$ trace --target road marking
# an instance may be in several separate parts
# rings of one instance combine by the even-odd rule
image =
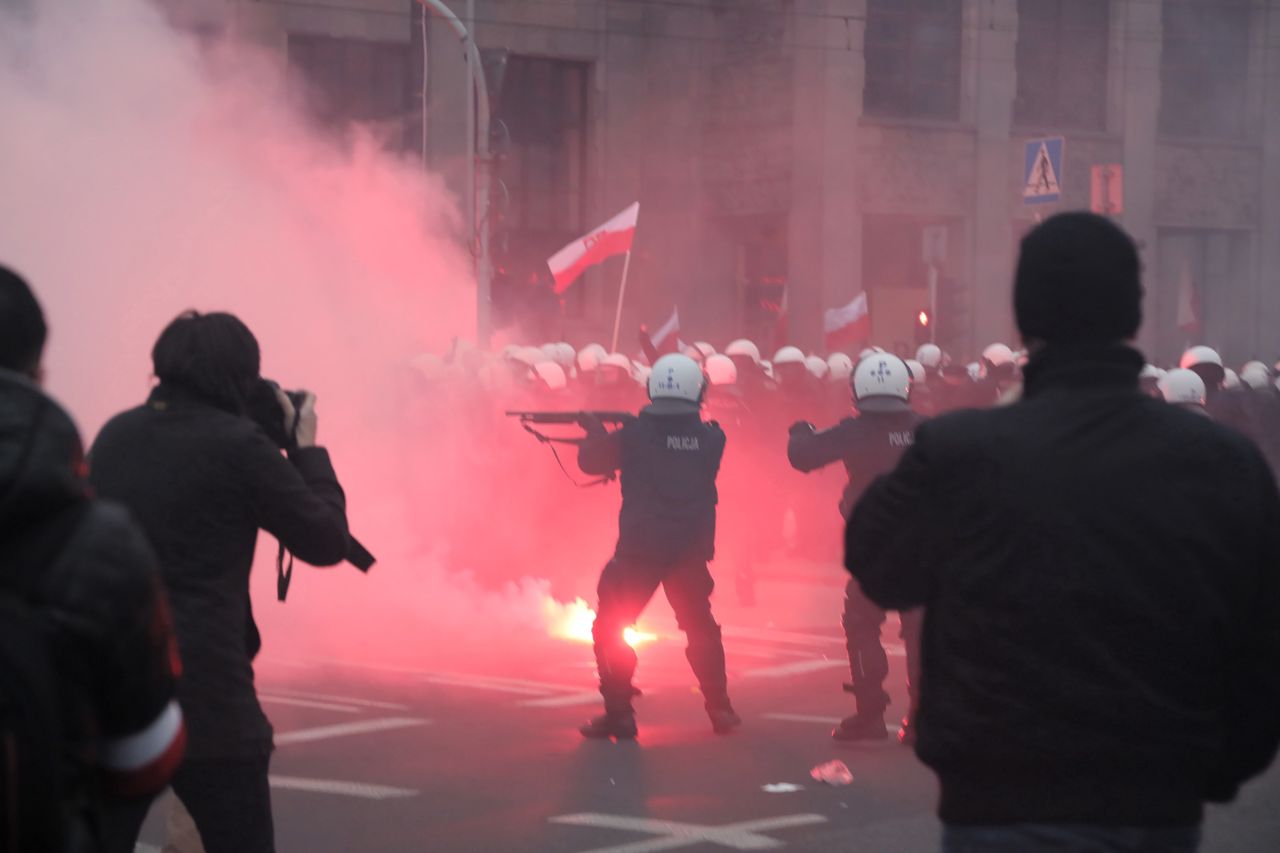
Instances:
[[[418,791],[403,788],[346,781],[315,779],[271,775],[268,780],[273,788],[328,794],[374,800],[382,800],[417,796]]]
[[[810,715],[779,713],[768,713],[762,715],[763,718],[768,719],[793,722],[814,723],[818,723],[826,725],[838,725],[842,718]]]
[[[276,735],[274,741],[277,746],[316,741],[332,738],[390,730],[407,727],[429,724],[430,720],[415,718],[383,718],[297,730]]]
[[[359,713],[361,709],[355,706],[338,704],[330,702],[324,702],[307,699],[266,694],[258,694],[259,702],[270,704],[280,704],[346,713]]]
[[[818,814],[800,814],[715,826],[708,826],[625,816],[585,813],[549,818],[550,823],[622,830],[661,836],[655,839],[592,849],[583,853],[648,853],[694,846],[705,843],[738,850],[776,849],[785,846],[784,842],[759,833],[772,830],[825,823],[828,819]]]
[[[405,711],[410,710],[407,705],[322,693],[314,693],[297,691],[285,689],[267,688],[266,692],[274,696],[282,696],[323,701],[332,701],[346,705],[350,705],[388,710]]]
[[[772,667],[753,669],[745,671],[744,675],[751,677],[769,677],[773,678],[819,671],[834,668],[848,667],[848,660],[820,659],[799,662]]]
[[[775,659],[791,657],[798,658],[804,658],[812,654],[811,650],[786,649],[753,645],[746,645],[735,643],[728,643],[725,650],[732,656],[760,657],[766,659]]]
[[[595,704],[601,701],[600,692],[593,690],[560,696],[520,701],[518,705],[526,707],[537,707],[544,708],[565,707],[589,704]],[[652,695],[653,691],[649,690],[645,694]]]
[[[819,724],[826,725],[838,725],[842,722],[841,718],[835,717],[781,713],[769,713],[761,715],[763,718],[782,721]],[[886,723],[886,731],[894,734],[898,733],[898,726]]]
[[[428,683],[445,686],[466,687],[476,689],[532,696],[547,696],[557,692],[544,688],[498,683],[490,680],[465,676],[426,676],[423,680]]]
[[[724,636],[748,639],[816,646],[843,645],[847,642],[843,636],[831,636],[748,628],[737,626],[726,626],[722,630]]]
[[[581,685],[567,685],[492,676],[485,676],[445,672],[447,673],[423,673],[423,680],[429,683],[451,686],[455,686],[532,696],[546,696],[561,695],[581,692]]]

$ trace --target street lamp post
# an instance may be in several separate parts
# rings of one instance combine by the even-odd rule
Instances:
[[[463,44],[468,64],[468,130],[470,153],[468,160],[467,184],[470,195],[471,225],[477,288],[477,347],[488,349],[491,330],[491,291],[492,269],[490,254],[489,198],[490,194],[490,116],[489,95],[479,51],[472,34],[458,17],[440,0],[416,0],[428,12],[433,12],[445,20]],[[424,84],[423,99],[424,115],[427,108],[427,88]],[[473,14],[468,11],[468,21],[473,21]],[[472,0],[468,0],[468,10],[472,8]]]

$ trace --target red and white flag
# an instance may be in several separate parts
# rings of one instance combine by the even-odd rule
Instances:
[[[1179,279],[1179,288],[1177,308],[1177,328],[1189,336],[1198,336],[1201,331],[1201,305],[1197,286],[1191,273],[1189,264],[1184,260],[1182,264]]]
[[[833,351],[867,340],[871,334],[867,295],[864,291],[843,307],[825,310],[824,315],[824,331],[827,349]]]
[[[651,335],[651,341],[656,351],[663,354],[679,351],[680,345],[678,334],[680,330],[680,323],[677,306],[673,311],[671,317]]]
[[[608,221],[584,236],[571,242],[553,255],[547,262],[555,281],[555,292],[561,295],[588,268],[612,256],[630,252],[638,219],[639,203],[636,202]]]

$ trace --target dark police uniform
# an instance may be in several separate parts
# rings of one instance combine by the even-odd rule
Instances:
[[[892,470],[908,447],[913,444],[915,429],[925,419],[902,401],[889,402],[876,397],[878,405],[863,402],[864,409],[859,417],[845,419],[830,429],[818,433],[811,424],[802,422],[791,426],[788,454],[792,466],[801,471],[809,472],[836,462],[843,462],[850,476],[840,504],[841,514],[847,519],[861,495],[875,478]],[[843,621],[851,667],[852,689],[857,701],[858,716],[864,719],[879,722],[879,728],[872,736],[884,736],[883,715],[889,700],[882,686],[888,673],[887,655],[880,641],[880,631],[886,612],[865,598],[856,580],[847,584]],[[919,656],[911,653],[918,647],[920,620],[917,612],[902,615],[903,637],[908,649],[909,684],[913,701],[919,682],[914,671]]]
[[[715,724],[717,711],[730,711],[721,632],[712,615],[709,600],[714,584],[706,564],[714,557],[717,492],[715,484],[725,446],[725,435],[716,422],[703,422],[696,405],[660,399],[614,433],[606,432],[597,420],[586,419],[587,438],[579,449],[579,467],[586,473],[604,476],[620,471],[622,502],[616,551],[604,570],[598,584],[599,607],[592,634],[607,715],[630,717],[637,655],[625,641],[622,632],[636,620],[661,584],[688,642],[686,653]]]

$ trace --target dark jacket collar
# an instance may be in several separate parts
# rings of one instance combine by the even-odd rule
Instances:
[[[237,415],[242,413],[218,403],[184,386],[171,382],[160,381],[151,391],[146,402],[147,406],[154,409],[161,410],[172,407],[178,408],[203,407],[211,408]]]
[[[1033,355],[1024,370],[1024,397],[1030,397],[1051,389],[1095,390],[1105,388],[1115,390],[1136,390],[1145,359],[1136,349],[1120,344],[1094,344],[1066,345],[1058,344],[1048,346]]]

